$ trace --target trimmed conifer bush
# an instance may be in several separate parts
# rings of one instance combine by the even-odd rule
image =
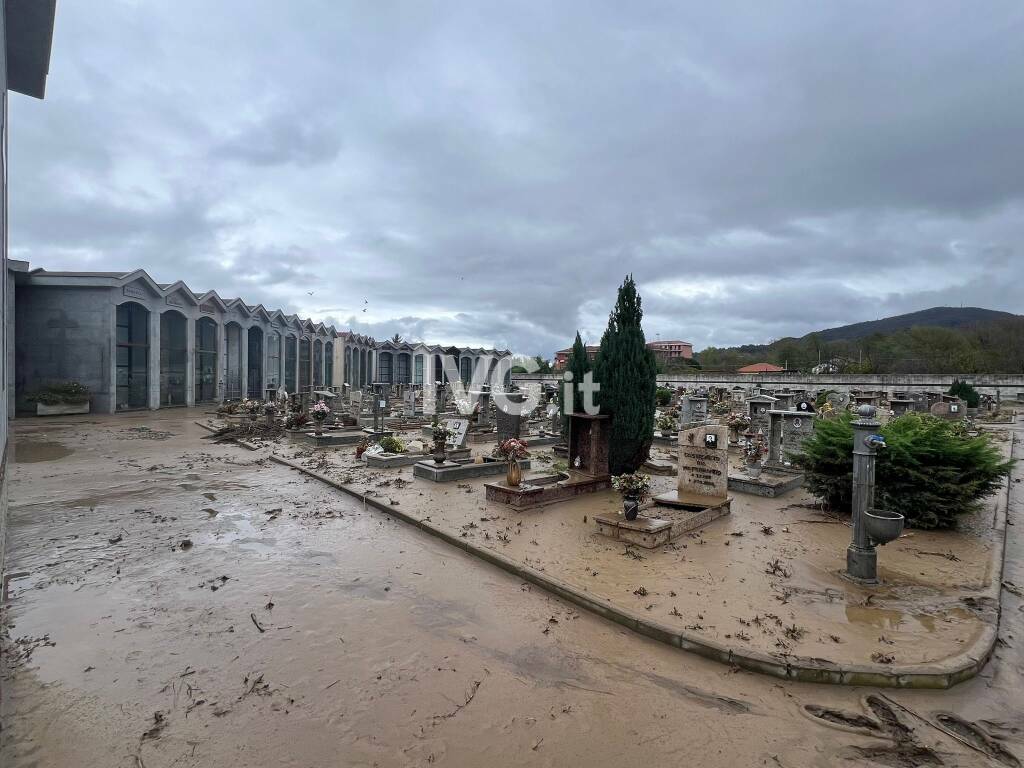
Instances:
[[[647,459],[653,438],[657,366],[655,356],[647,347],[641,324],[642,318],[641,299],[630,274],[619,289],[617,300],[602,338],[594,366],[595,380],[601,385],[597,397],[601,414],[611,416],[609,467],[612,475],[636,472]]]
[[[980,396],[973,386],[964,380],[954,379],[954,380],[947,394],[955,396],[964,401],[969,408],[977,408],[980,404]]]
[[[574,343],[566,364],[565,370],[573,373],[572,381],[573,403],[564,402],[565,381],[560,382],[557,395],[562,415],[562,426],[561,433],[564,440],[568,438],[568,414],[574,412],[583,412],[582,396],[577,386],[592,369],[592,364],[578,330]]]
[[[955,527],[958,517],[974,511],[981,500],[998,490],[1001,478],[1009,472],[1013,461],[1005,460],[988,435],[970,436],[961,422],[950,422],[926,414],[906,413],[880,429],[888,447],[879,450],[876,465],[875,507],[903,514],[909,526],[926,529]],[[843,413],[838,419],[817,421],[813,436],[804,442],[802,451],[791,458],[805,470],[807,487],[834,509],[849,511],[852,503],[852,484],[853,414]]]

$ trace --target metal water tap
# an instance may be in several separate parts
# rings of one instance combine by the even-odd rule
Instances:
[[[887,445],[883,436],[879,434],[869,434],[863,441],[865,446],[871,449],[883,449],[887,447]]]

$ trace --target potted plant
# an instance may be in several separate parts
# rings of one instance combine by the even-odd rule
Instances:
[[[447,428],[439,423],[436,414],[433,420],[432,430],[433,448],[432,455],[435,463],[440,464],[444,463],[446,456],[446,443],[448,439],[453,433]]]
[[[739,436],[742,429],[744,431],[750,428],[750,419],[748,415],[743,413],[735,413],[728,416],[724,421],[725,426],[727,426],[730,432],[729,440],[734,443],[739,442]]]
[[[678,431],[678,428],[676,420],[671,414],[664,414],[659,416],[656,422],[656,426],[663,437],[670,437]]]
[[[743,449],[743,454],[746,465],[745,470],[749,477],[755,479],[759,477],[762,471],[762,460],[767,450],[763,434],[756,435],[748,435],[747,441]]]
[[[507,461],[507,469],[506,484],[511,487],[518,487],[522,479],[522,471],[518,461],[529,456],[526,442],[517,438],[509,438],[497,444],[492,455]]]
[[[637,519],[640,504],[649,496],[651,485],[650,476],[640,473],[626,473],[612,477],[612,484],[614,489],[619,492],[623,499],[623,509],[625,518],[631,521]]]
[[[324,422],[331,411],[327,403],[321,400],[314,403],[310,409],[310,415],[314,421],[314,431],[315,435],[319,436],[323,434],[323,426]]]
[[[45,386],[29,397],[28,401],[36,403],[37,415],[60,415],[90,413],[90,391],[86,386],[74,381],[68,381],[62,383]]]

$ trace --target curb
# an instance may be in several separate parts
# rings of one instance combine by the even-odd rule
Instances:
[[[1010,489],[1007,481],[1006,504],[997,504],[994,526],[1003,540],[995,543],[999,553],[998,567],[994,568],[993,578],[984,592],[996,600],[996,622],[987,624],[971,646],[947,663],[907,665],[884,665],[875,663],[842,665],[826,659],[793,657],[782,659],[772,655],[744,648],[733,648],[709,639],[672,628],[593,596],[566,582],[511,559],[496,551],[480,547],[425,520],[391,506],[294,462],[272,454],[271,461],[301,472],[361,501],[366,505],[405,522],[457,548],[553,594],[579,607],[647,637],[708,659],[739,668],[784,679],[810,683],[919,689],[947,689],[978,674],[990,658],[997,638],[1007,512]]]

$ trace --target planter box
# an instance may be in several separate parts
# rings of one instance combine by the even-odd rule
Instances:
[[[74,404],[63,404],[49,405],[41,403],[37,403],[37,415],[41,416],[83,414],[88,414],[90,411],[90,402]]]

